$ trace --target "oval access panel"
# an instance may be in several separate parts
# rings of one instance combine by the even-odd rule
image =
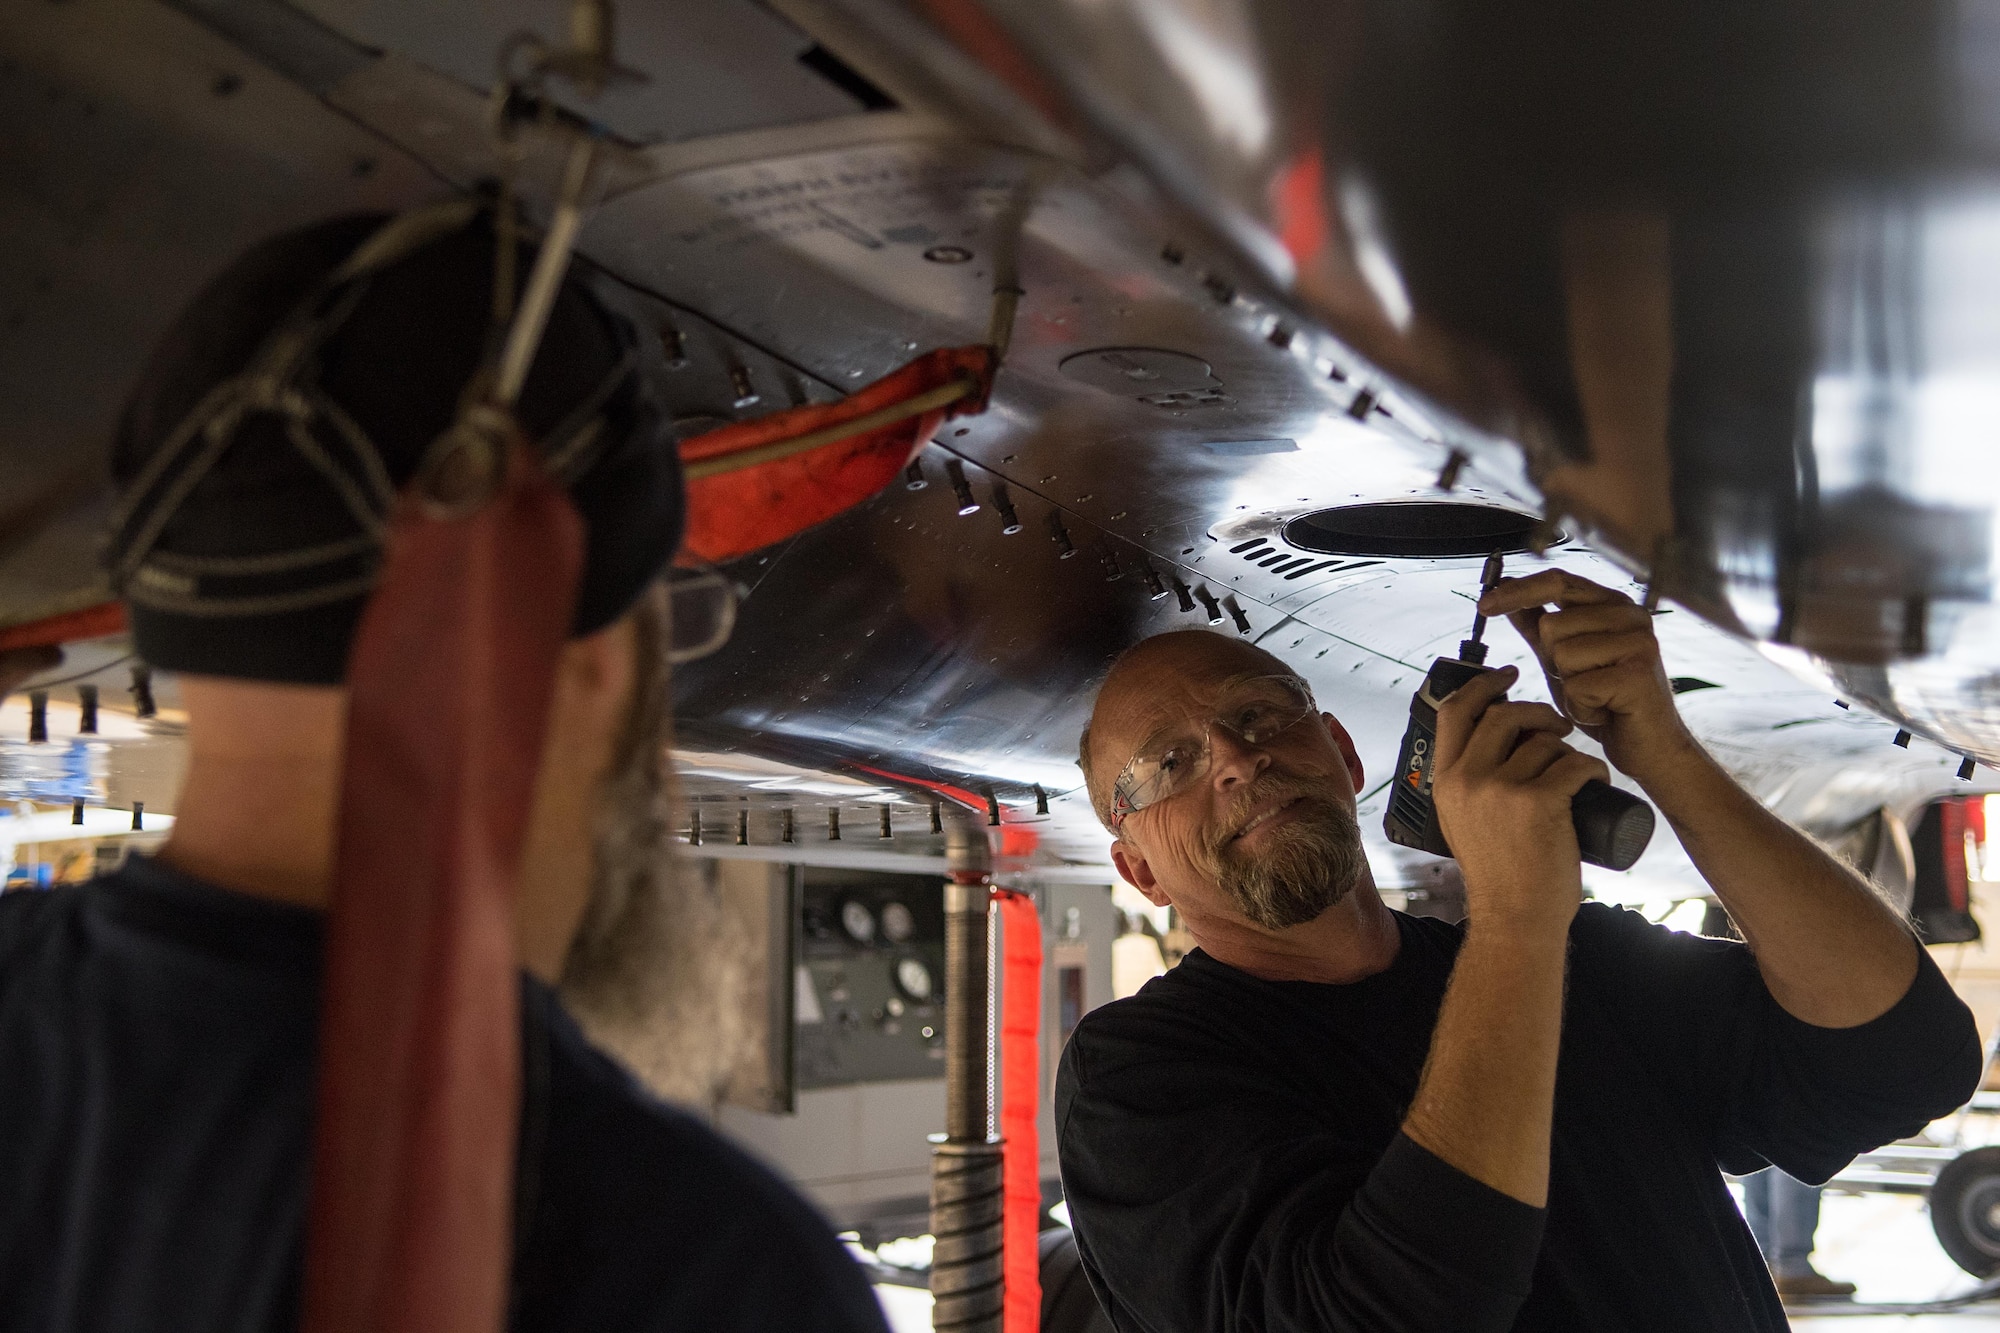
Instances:
[[[1509,554],[1528,550],[1528,540],[1539,520],[1535,516],[1496,506],[1470,503],[1414,501],[1358,504],[1318,510],[1290,520],[1283,529],[1284,541],[1301,550],[1336,555],[1418,558],[1480,557],[1495,552]],[[1557,542],[1567,538],[1559,532]]]

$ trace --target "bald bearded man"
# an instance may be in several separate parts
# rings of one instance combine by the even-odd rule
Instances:
[[[1721,1176],[1776,1164],[1803,1180],[1823,1181],[1856,1153],[1918,1130],[1971,1095],[1981,1061],[1971,1018],[1895,912],[1857,877],[1738,788],[1681,724],[1647,613],[1618,594],[1555,570],[1503,582],[1481,601],[1486,615],[1508,615],[1540,656],[1558,705],[1498,700],[1517,676],[1511,667],[1464,686],[1439,712],[1434,794],[1466,883],[1467,923],[1418,919],[1387,909],[1371,880],[1354,813],[1365,770],[1349,735],[1281,661],[1245,642],[1200,631],[1148,639],[1117,661],[1099,695],[1080,758],[1120,874],[1155,904],[1174,906],[1200,946],[1164,977],[1084,1018],[1063,1054],[1056,1103],[1063,1180],[1086,1272],[1120,1333],[1189,1331],[1765,1330],[1785,1329],[1785,1312]],[[1584,903],[1569,799],[1606,766],[1563,742],[1578,725],[1648,793],[1742,930],[1746,944],[1673,934],[1628,911]]]

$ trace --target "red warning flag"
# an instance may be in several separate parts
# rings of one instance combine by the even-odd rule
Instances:
[[[713,430],[683,442],[680,448],[688,489],[688,524],[682,552],[716,564],[778,542],[841,512],[884,489],[948,418],[983,412],[997,359],[992,347],[976,346],[935,350],[838,402],[800,407]]]
[[[406,494],[393,517],[382,575],[361,619],[349,665],[350,700],[334,892],[328,927],[303,1319],[304,1333],[494,1333],[505,1323],[519,1094],[519,973],[513,923],[521,857],[557,662],[569,632],[583,552],[582,520],[524,443],[515,443],[502,491],[467,518],[434,517]]]

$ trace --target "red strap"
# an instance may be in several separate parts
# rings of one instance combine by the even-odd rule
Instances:
[[[1969,869],[1965,852],[1966,813],[1968,802],[1967,798],[1947,798],[1939,804],[1943,880],[1950,908],[1964,913],[1969,907]]]
[[[76,611],[10,626],[0,630],[0,653],[26,648],[55,646],[74,641],[102,637],[123,632],[127,626],[123,604],[116,602],[107,602]]]
[[[1042,966],[1041,930],[1033,899],[1024,893],[995,889],[1003,924],[1003,1001],[999,1046],[1001,1085],[1000,1132],[1004,1140],[1003,1272],[1005,1280],[1004,1333],[1037,1333],[1040,1327],[1039,1238],[1041,1199],[1037,1121],[1042,1097],[1038,1040]]]
[[[351,694],[334,897],[328,931],[303,1330],[319,1333],[497,1333],[505,1319],[519,1090],[519,985],[513,924],[519,865],[555,669],[569,630],[583,544],[582,525],[567,498],[517,444],[501,494],[468,519],[432,519],[406,496],[393,521],[382,579],[361,620],[349,667]]]
[[[713,430],[683,442],[680,450],[683,464],[697,464],[816,433],[891,407],[966,377],[979,386],[968,396],[946,406],[784,458],[688,481],[686,553],[717,564],[775,543],[839,513],[884,489],[947,418],[982,412],[995,363],[992,348],[977,346],[936,350],[837,402],[796,408]]]

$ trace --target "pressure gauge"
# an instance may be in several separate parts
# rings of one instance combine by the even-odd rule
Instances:
[[[876,932],[876,921],[868,907],[860,901],[849,900],[841,907],[841,923],[846,934],[856,943],[867,944],[873,940]]]
[[[881,909],[881,928],[886,939],[893,943],[900,943],[910,938],[914,931],[914,918],[909,908],[901,902],[891,901]]]
[[[924,962],[914,957],[906,957],[897,962],[894,973],[896,983],[911,999],[925,1004],[932,998],[933,988],[932,974]]]

